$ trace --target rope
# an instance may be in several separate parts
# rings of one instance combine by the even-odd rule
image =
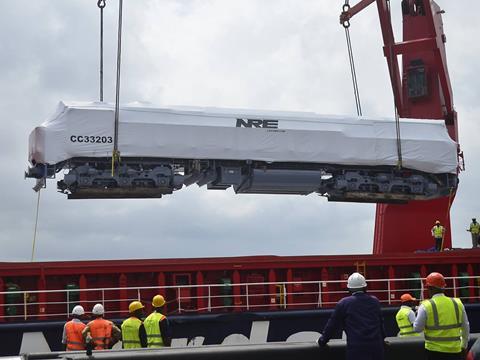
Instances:
[[[456,192],[454,188],[451,188],[450,191],[449,196],[449,200],[445,218],[445,223],[446,225],[448,218],[449,220],[449,215],[453,200],[454,196],[455,196]],[[442,241],[440,251],[443,251],[444,245],[444,236],[442,236]]]
[[[358,84],[355,67],[350,35],[349,32],[350,23],[348,20],[341,23],[345,30],[346,41],[349,59],[354,94],[357,113],[358,116],[362,116],[362,112],[359,91]],[[342,8],[343,13],[348,12],[349,8],[350,10],[349,0],[346,1]]]
[[[112,154],[112,176],[114,176],[115,164],[120,161],[120,153],[118,149],[118,140],[119,118],[119,109],[120,87],[120,82],[121,54],[121,49],[122,27],[122,20],[123,0],[119,0],[119,8],[118,29],[118,33],[117,37],[118,41],[117,46],[117,60],[116,83],[116,88],[115,111],[114,134],[114,146]]]
[[[105,8],[106,4],[106,0],[98,0],[97,5],[100,10],[100,75],[100,82],[99,87],[100,85],[99,94],[100,102],[103,102],[103,9]]]
[[[402,150],[401,145],[400,122],[398,111],[397,104],[395,104],[395,98],[394,101],[394,108],[395,118],[396,136],[397,158],[397,168],[400,169],[403,167]],[[393,85],[393,57],[393,50],[392,46],[389,46],[390,57],[389,60],[390,64],[389,69],[392,87],[392,92],[394,92]],[[386,2],[388,14],[391,24],[391,19],[390,0],[387,0]]]
[[[34,260],[35,252],[36,239],[38,223],[39,212],[40,198],[41,189],[39,189],[37,197],[36,213],[36,217],[34,231],[32,246],[31,258],[31,262],[35,261]]]

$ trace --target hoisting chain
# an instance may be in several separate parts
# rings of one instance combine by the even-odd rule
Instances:
[[[350,23],[349,19],[344,19],[346,20],[342,20],[342,26],[344,27],[348,52],[353,88],[356,106],[357,114],[358,116],[362,116],[362,112],[359,91],[354,61],[353,53],[349,31]],[[344,5],[342,7],[342,15],[348,13],[349,9],[350,9],[349,0],[346,0]]]
[[[100,75],[100,83],[99,96],[100,102],[103,102],[103,9],[105,8],[106,4],[106,0],[98,0],[97,5],[100,10]]]
[[[394,100],[394,111],[395,115],[396,135],[397,159],[397,168],[400,169],[403,167],[402,152],[401,144],[400,121],[398,110],[398,106],[401,104],[395,104],[395,98]],[[394,91],[393,86],[394,82],[393,81],[393,48],[390,44],[389,49],[390,56],[389,59],[390,63],[389,69],[392,87],[392,91]],[[390,22],[391,24],[391,15],[390,0],[387,0],[386,3]]]
[[[118,141],[119,119],[120,83],[120,79],[121,57],[121,49],[122,27],[122,20],[123,0],[119,0],[119,16],[118,20],[117,51],[116,91],[115,106],[114,134],[114,145],[112,155],[112,178],[114,175],[115,167],[121,160],[120,156],[120,152],[118,149]]]

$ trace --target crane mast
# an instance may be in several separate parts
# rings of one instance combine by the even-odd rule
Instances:
[[[383,51],[387,62],[397,114],[402,118],[441,119],[445,121],[450,137],[458,143],[457,115],[453,106],[453,98],[446,60],[445,42],[446,38],[443,29],[442,16],[444,12],[435,1],[425,0],[402,0],[401,5],[403,25],[403,41],[395,42],[390,11],[390,0],[362,0],[342,14],[341,19],[348,20],[369,5],[376,1],[384,44]],[[375,222],[373,253],[378,254],[398,252],[408,252],[432,247],[430,229],[436,220],[440,220],[446,229],[444,248],[451,248],[450,208],[454,199],[455,193],[452,189],[451,195],[432,200],[422,201],[411,201],[405,205],[389,204],[377,204]],[[402,55],[402,68],[399,67],[398,55]]]

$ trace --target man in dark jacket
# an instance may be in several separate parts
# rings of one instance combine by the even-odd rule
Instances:
[[[333,313],[327,323],[318,341],[319,346],[325,346],[337,330],[341,329],[345,331],[347,336],[347,341],[346,356],[347,360],[383,360],[384,356],[384,341],[385,335],[379,299],[366,293],[367,284],[364,277],[358,273],[354,273],[349,277],[347,286],[351,295],[343,299],[337,304]]]

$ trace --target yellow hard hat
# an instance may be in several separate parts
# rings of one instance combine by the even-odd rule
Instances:
[[[138,310],[144,308],[143,304],[139,301],[134,301],[129,304],[129,312],[132,313],[133,313]]]
[[[165,305],[165,300],[163,296],[161,295],[157,295],[153,297],[152,304],[155,307],[161,307]]]

